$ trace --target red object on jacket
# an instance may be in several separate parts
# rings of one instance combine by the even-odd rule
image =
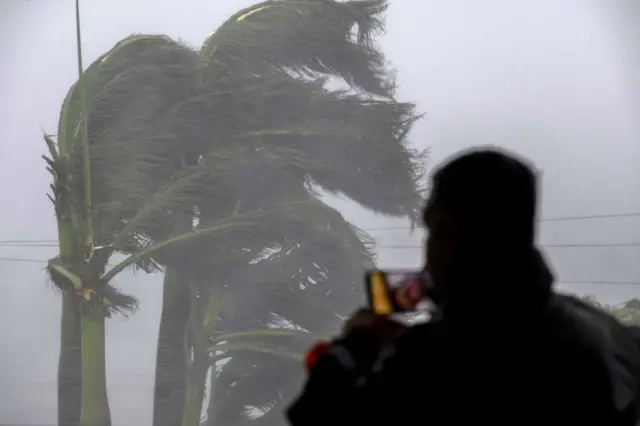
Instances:
[[[329,342],[323,341],[319,341],[314,344],[308,351],[305,357],[304,361],[307,372],[311,371],[311,370],[320,357],[325,354],[328,353],[331,345]]]

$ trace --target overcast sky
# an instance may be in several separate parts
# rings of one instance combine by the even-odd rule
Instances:
[[[543,177],[542,218],[640,212],[640,26],[640,13],[632,7],[635,0],[448,0],[395,0],[388,12],[388,33],[379,40],[398,73],[401,100],[414,101],[427,117],[416,125],[411,137],[416,147],[431,149],[430,166],[460,148],[490,143],[514,150],[534,159]],[[50,182],[41,157],[45,150],[40,129],[55,133],[62,98],[76,78],[73,0],[0,0],[0,159],[0,192],[4,220],[0,222],[0,240],[55,239],[56,231],[52,207],[45,196]],[[4,296],[0,301],[2,353],[0,369],[0,421],[51,423],[55,415],[55,376],[58,346],[59,300],[43,273],[44,261],[56,253],[53,249],[0,245],[0,257],[27,259],[35,262],[0,261]],[[164,0],[83,0],[83,39],[86,64],[131,33],[163,33],[197,47],[228,15],[254,1]],[[155,346],[161,299],[160,276],[125,276],[117,283],[140,298],[142,308],[131,320],[113,319],[108,324],[108,368],[114,424],[133,414],[143,425],[150,419]],[[639,247],[613,248],[547,248],[560,281],[640,281]],[[640,217],[540,223],[542,244],[640,243]],[[640,295],[640,286],[560,283],[561,287],[580,293],[595,293],[603,300],[613,302]],[[332,200],[351,221],[364,228],[405,227],[407,223],[373,215],[345,200]],[[416,267],[422,259],[419,249],[409,248],[379,249],[380,265],[387,267]],[[418,246],[422,236],[403,230],[372,230],[381,245]]]

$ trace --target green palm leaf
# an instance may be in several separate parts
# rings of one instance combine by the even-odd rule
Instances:
[[[302,360],[302,353],[316,340],[321,337],[311,333],[297,330],[277,329],[256,329],[252,330],[243,330],[234,332],[213,334],[211,341],[212,345],[207,349],[211,352],[215,352],[215,359],[221,359],[226,357],[235,352],[253,352],[261,354],[269,354],[300,361]]]
[[[239,332],[220,335],[215,339],[225,342],[211,347],[219,358],[231,354],[232,358],[218,370],[217,375],[213,382],[212,397],[208,411],[210,423],[221,422],[225,424],[246,421],[245,406],[252,406],[270,410],[284,399],[289,398],[302,376],[301,362],[303,353],[317,338],[314,334],[292,330],[246,330]]]
[[[350,84],[370,93],[382,96],[391,96],[392,86],[386,79],[384,56],[373,46],[372,37],[382,29],[381,15],[386,8],[386,0],[373,0],[341,2],[318,0],[278,0],[263,2],[242,10],[234,15],[206,40],[200,52],[200,61],[206,81],[216,81],[227,80],[239,72],[250,75],[262,75],[284,69],[307,75],[318,73],[338,75]]]
[[[309,225],[319,227],[327,217],[341,217],[337,212],[315,199],[308,197],[300,200],[280,200],[260,210],[252,210],[224,218],[220,220],[168,238],[157,242],[152,242],[144,248],[139,250],[109,270],[102,276],[102,280],[107,282],[121,271],[137,263],[156,255],[161,255],[163,250],[169,249],[181,252],[188,256],[192,253],[206,251],[233,254],[238,250],[263,245],[265,241],[285,241],[288,235],[303,232],[307,229]],[[243,241],[239,248],[238,241]]]
[[[182,99],[189,97],[194,81],[195,52],[163,36],[132,36],[122,41],[92,64],[85,73],[88,101],[88,134],[91,151],[94,215],[99,242],[104,244],[136,208],[162,182],[167,180],[177,167],[175,155],[170,153],[170,146],[176,143],[169,138],[143,143],[146,139],[139,136],[148,132],[147,128],[160,120],[160,116]],[[62,108],[58,133],[59,139],[71,140],[73,146],[78,146],[80,136],[77,130],[82,125],[81,100],[77,84],[69,91]],[[73,148],[71,158],[67,159],[72,177],[71,202],[78,206],[80,201],[74,194],[82,194],[81,164],[78,159],[81,151]]]
[[[249,420],[246,411],[247,406],[255,407],[262,411],[272,409],[279,413],[278,405],[286,402],[292,398],[303,377],[301,361],[297,361],[266,356],[261,353],[262,359],[258,364],[249,367],[246,359],[238,363],[238,370],[242,370],[241,375],[235,372],[228,375],[235,378],[231,385],[225,388],[217,384],[213,388],[211,401],[214,405],[208,407],[208,424],[243,424]],[[227,368],[231,368],[233,359],[222,368],[221,374],[216,378],[217,383],[222,383],[222,376]]]
[[[107,315],[120,314],[124,316],[128,316],[136,311],[139,305],[137,299],[130,295],[122,293],[115,287],[108,284],[100,288],[94,290],[96,294],[105,306]],[[82,299],[80,291],[82,287],[78,277],[65,269],[61,263],[59,257],[55,257],[49,261],[46,269],[50,279],[56,289],[62,293],[67,290],[78,293],[77,302],[79,305]]]
[[[290,150],[304,167],[304,173],[328,191],[346,194],[350,198],[375,211],[396,216],[408,216],[417,221],[423,198],[423,155],[409,148],[407,137],[410,128],[419,117],[415,114],[413,105],[389,101],[366,100],[344,92],[331,92],[321,89],[310,90],[309,84],[290,81],[288,85],[291,91],[281,90],[277,96],[268,97],[271,108],[261,120],[248,120],[246,128],[230,137],[243,143],[265,147],[266,151]],[[270,127],[258,127],[267,123]],[[230,107],[235,106],[232,99]],[[298,163],[289,161],[293,165]]]
[[[186,253],[216,253],[215,257],[200,256],[201,262],[191,261],[203,278],[202,282],[209,282],[228,299],[226,311],[233,312],[233,319],[225,319],[235,324],[255,324],[254,320],[266,323],[274,314],[312,331],[327,329],[340,321],[339,315],[346,315],[356,306],[365,301],[361,283],[364,269],[373,266],[370,240],[366,234],[346,222],[340,213],[306,194],[305,201],[285,203],[279,206],[298,206],[313,205],[312,213],[303,209],[292,216],[285,217],[276,205],[262,210],[252,209],[211,224],[201,225],[202,230],[224,223],[231,227],[215,234],[215,238],[190,242],[179,251]],[[252,221],[246,221],[248,217],[263,218]],[[242,226],[247,232],[240,229],[234,225]]]
[[[239,86],[229,90],[206,92],[184,101],[166,119],[170,127],[182,129],[182,139],[191,146],[198,146],[202,156],[211,160],[197,165],[193,171],[207,181],[210,199],[230,200],[217,206],[234,205],[233,197],[242,194],[247,199],[274,197],[273,191],[304,183],[310,179],[329,191],[343,194],[377,212],[397,216],[408,216],[417,221],[423,198],[423,154],[409,148],[407,136],[410,128],[420,116],[415,113],[413,104],[367,99],[345,92],[325,90],[323,81],[313,81],[287,76],[261,76],[257,77],[235,77]],[[207,117],[218,117],[213,122]],[[152,133],[149,138],[158,138]],[[247,188],[248,179],[252,184]]]

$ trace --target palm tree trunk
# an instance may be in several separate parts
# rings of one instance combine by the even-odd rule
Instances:
[[[80,426],[111,426],[111,419],[107,393],[106,378],[105,351],[105,316],[101,307],[94,307],[87,304],[83,304],[81,324],[82,340],[82,403],[80,419]]]
[[[207,404],[206,426],[214,426],[215,421],[216,409],[214,399],[215,397],[214,392],[216,376],[216,364],[215,359],[211,367],[211,373],[209,377],[209,392]]]
[[[194,354],[194,361],[189,376],[189,380],[186,392],[184,411],[183,412],[182,426],[199,426],[202,412],[203,403],[207,374],[209,367],[207,353],[199,351]]]
[[[58,426],[78,426],[80,422],[82,378],[81,337],[81,322],[80,301],[72,285],[61,281],[60,286],[62,294],[60,341],[58,372],[58,397]],[[66,186],[60,182],[56,182],[54,192],[56,192],[55,207],[58,227],[59,257],[63,264],[74,256],[74,239],[73,220],[70,214],[66,213],[64,201],[67,193]],[[59,146],[61,153],[66,153],[66,146],[62,140]]]
[[[156,363],[154,398],[153,426],[176,426],[181,425],[187,385],[187,359],[184,345],[185,333],[190,314],[190,295],[188,289],[188,283],[179,268],[167,267],[165,274],[163,288],[163,303],[158,340]]]
[[[81,397],[81,335],[79,301],[73,289],[64,289],[62,295],[62,306],[58,376],[58,426],[78,426],[80,421]]]

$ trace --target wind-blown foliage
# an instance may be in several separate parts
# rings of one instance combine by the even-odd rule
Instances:
[[[133,265],[147,271],[165,269],[164,301],[159,340],[154,417],[154,426],[197,425],[200,421],[207,371],[215,364],[208,400],[208,424],[281,423],[273,407],[290,396],[302,377],[298,357],[313,338],[332,334],[344,316],[360,302],[362,269],[374,265],[370,239],[317,197],[314,187],[345,196],[377,212],[417,220],[422,197],[420,154],[408,148],[407,134],[417,118],[413,105],[393,100],[394,83],[372,38],[381,30],[386,1],[281,0],[264,2],[238,12],[213,33],[198,52],[164,36],[132,35],[95,61],[83,75],[86,98],[88,164],[77,129],[84,125],[82,87],[76,83],[63,103],[58,133],[70,149],[63,154],[52,150],[51,164],[56,180],[54,191],[59,218],[70,212],[86,212],[86,181],[91,182],[91,221],[76,213],[71,227],[77,261],[60,256],[60,269],[53,260],[50,270],[84,299],[98,294],[112,310],[117,299],[108,284],[119,272]],[[246,415],[246,405],[261,408],[270,413],[253,420]],[[107,260],[114,251],[130,255],[123,261],[109,268]],[[328,81],[342,78],[348,89],[330,90]],[[87,247],[86,224],[91,222],[92,241]]]
[[[176,105],[149,139],[179,138],[184,149],[183,170],[167,185],[167,191],[200,193],[194,186],[206,182],[208,197],[194,201],[194,217],[200,227],[226,217],[257,211],[277,201],[309,201],[311,184],[348,197],[380,213],[417,218],[421,201],[419,154],[408,149],[406,135],[417,118],[412,105],[393,101],[393,82],[388,80],[383,57],[371,40],[381,28],[385,2],[281,1],[262,3],[236,13],[205,41],[198,58],[197,88],[192,96]],[[268,326],[275,316],[315,333],[330,333],[360,300],[362,268],[373,263],[363,235],[347,226],[337,227],[326,219],[310,217],[306,225],[293,225],[288,219],[282,227],[268,220],[256,225],[248,236],[234,230],[227,241],[218,234],[215,242],[202,240],[199,247],[185,248],[166,256],[189,284],[165,282],[165,298],[169,286],[176,288],[162,312],[182,312],[177,331],[189,321],[192,335],[197,330],[210,338],[210,332],[194,325],[194,315],[185,310],[187,287],[198,296],[190,298],[192,306],[212,288],[224,295],[228,307],[215,325],[220,330],[229,331]],[[276,360],[261,353],[236,355],[213,378],[208,412],[209,424],[242,420],[245,405],[272,407],[275,400],[290,395],[275,387],[253,402],[249,389],[265,389],[257,384],[270,382]],[[155,426],[175,424],[179,407],[185,404],[180,397],[180,357],[163,369],[178,373],[164,382],[178,389],[163,399],[157,384],[162,371],[156,373]],[[235,394],[247,396],[237,405],[225,402],[224,372],[238,365],[255,373],[233,383]],[[292,368],[279,368],[282,380],[298,384],[300,367],[284,359]],[[181,351],[182,335],[173,335],[173,347],[158,348],[158,365],[164,365],[162,353]],[[342,77],[352,89],[330,91],[325,83],[328,77]],[[344,219],[334,211],[332,223],[344,223]],[[220,243],[233,240],[231,246],[221,250]],[[166,258],[156,257],[157,262],[167,265]],[[324,227],[310,232],[318,222]],[[199,398],[203,389],[192,392]]]
[[[599,302],[594,296],[585,296],[580,299],[612,315],[624,324],[631,325],[640,325],[640,300],[634,298],[617,305],[610,305]]]
[[[155,152],[132,141],[140,127],[122,126],[123,121],[140,126],[151,125],[151,113],[162,108],[162,101],[170,97],[171,89],[163,89],[169,80],[175,83],[175,74],[168,68],[152,77],[145,71],[152,62],[144,54],[132,57],[128,40],[101,57],[82,74],[82,78],[70,90],[61,107],[57,143],[45,136],[50,155],[46,160],[53,178],[52,199],[58,219],[60,256],[51,260],[48,269],[53,280],[63,293],[63,314],[61,356],[59,376],[59,425],[77,425],[79,420],[76,390],[82,388],[84,423],[93,426],[108,425],[110,421],[104,377],[104,316],[112,312],[136,307],[133,299],[119,294],[108,283],[115,274],[105,274],[108,260],[114,251],[133,252],[144,247],[136,239],[143,228],[125,228],[127,223],[134,221],[144,199],[172,169],[166,167],[171,158],[163,157],[160,145],[155,147]],[[176,43],[162,37],[147,37],[140,41],[148,46],[155,43],[158,48],[153,60],[160,66],[171,52],[190,52]],[[80,339],[80,314],[88,319],[82,323],[90,326],[92,317],[96,325],[90,335]],[[80,387],[80,363],[88,369],[95,357],[98,370],[82,372],[83,382]],[[113,81],[134,85],[138,91],[136,98]],[[138,266],[148,267],[148,258],[139,258]],[[126,261],[115,269],[121,270],[132,262]],[[82,352],[83,362],[76,356],[70,360],[71,355]]]
[[[308,198],[311,182],[330,192],[340,193],[378,212],[417,219],[421,200],[419,155],[407,148],[406,134],[417,117],[412,105],[393,101],[393,84],[388,79],[383,57],[373,44],[372,36],[382,28],[381,15],[386,5],[383,1],[339,3],[326,1],[264,2],[235,14],[207,39],[200,52],[202,85],[213,88],[185,104],[184,122],[178,118],[178,125],[196,140],[206,134],[202,158],[213,155],[213,162],[229,167],[209,183],[221,189],[212,206],[205,201],[198,206],[201,224],[233,212],[252,211],[275,200]],[[217,328],[228,331],[267,326],[276,317],[321,336],[335,331],[342,315],[346,315],[361,299],[362,268],[373,263],[362,235],[344,226],[344,219],[335,211],[333,220],[310,218],[308,228],[323,224],[311,233],[303,227],[271,233],[272,224],[264,224],[270,229],[256,230],[254,242],[235,235],[236,253],[245,253],[237,264],[222,256],[218,262],[209,260],[200,273],[215,277],[215,287],[230,293],[226,313],[221,316]],[[207,423],[241,423],[246,406],[263,407],[279,414],[274,405],[291,397],[301,375],[299,365],[279,355],[245,351],[233,357],[212,380]],[[342,77],[351,87],[350,91],[328,90],[325,76]],[[235,368],[253,372],[233,381],[235,399],[227,400],[228,380]],[[280,423],[280,417],[262,416],[260,421]],[[220,207],[220,199],[227,200],[228,211]],[[229,156],[227,161],[215,161],[222,153]],[[228,188],[231,195],[219,196]],[[277,367],[279,380],[272,378]],[[206,116],[218,118],[209,122]]]

